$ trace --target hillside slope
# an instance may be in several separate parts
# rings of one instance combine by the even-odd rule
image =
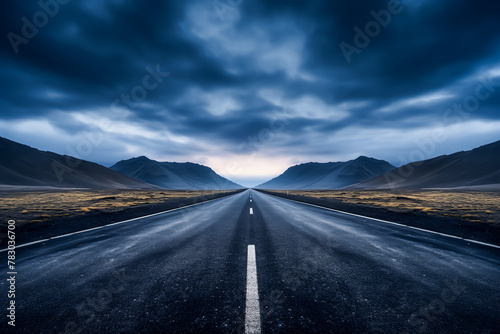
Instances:
[[[408,164],[369,180],[354,185],[349,188],[358,189],[398,189],[445,188],[453,188],[495,190],[500,188],[500,141],[499,141],[468,151],[459,152],[449,155],[440,156],[435,158]]]
[[[5,189],[24,189],[28,187],[32,189],[41,188],[81,188],[104,189],[146,189],[157,188],[151,185],[124,175],[98,164],[68,156],[40,150],[0,137],[0,188]]]
[[[262,189],[286,189],[290,190],[323,189],[339,189],[377,176],[395,168],[394,166],[385,161],[361,156],[356,159],[345,162],[314,163],[312,162],[294,166],[287,169],[284,173],[277,177],[256,187]]]
[[[142,156],[126,160],[123,160],[117,163],[110,168],[118,172],[154,185],[168,189],[185,190],[208,189],[212,190],[231,189],[240,189],[245,187],[228,180],[217,174],[210,168],[202,165],[191,163],[159,162]]]

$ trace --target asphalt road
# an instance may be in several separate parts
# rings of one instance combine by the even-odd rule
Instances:
[[[242,333],[246,332],[283,333],[500,333],[500,249],[446,236],[294,202],[253,191],[245,192],[178,210],[49,240],[16,249],[16,328],[7,325],[7,293],[10,284],[5,278],[0,281],[3,314],[0,333]],[[7,263],[7,252],[0,252],[2,262]],[[3,265],[3,277],[7,276],[7,266]]]

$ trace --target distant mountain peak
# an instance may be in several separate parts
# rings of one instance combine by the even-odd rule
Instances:
[[[161,162],[147,158],[143,156],[120,161],[109,168],[129,176],[157,186],[169,189],[188,190],[205,189],[209,190],[216,189],[240,189],[245,187],[230,181],[214,172],[211,168],[200,164],[189,162]]]
[[[65,155],[61,155],[48,151],[44,151],[0,137],[0,177],[0,186],[11,189],[74,188],[109,189],[150,189],[156,187],[124,175],[95,163]],[[73,162],[68,165],[68,161]]]
[[[362,155],[352,161],[358,161],[373,160],[379,160],[377,159],[365,156]]]
[[[256,188],[267,189],[336,189],[345,187],[366,180],[395,168],[389,163],[385,161],[363,156],[358,157],[358,158],[344,162],[329,162],[325,163],[313,162],[305,163],[290,167],[281,175],[258,186]]]
[[[370,179],[351,186],[350,188],[357,189],[407,189],[440,188],[485,189],[500,189],[500,140],[494,143],[483,145],[470,151],[460,151],[452,154],[444,155],[421,161],[410,163],[388,172]]]

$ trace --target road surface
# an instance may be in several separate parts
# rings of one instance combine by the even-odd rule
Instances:
[[[3,317],[0,332],[7,333],[279,333],[498,333],[500,328],[500,249],[455,238],[295,202],[250,190],[235,195],[164,213],[35,243],[16,250],[16,327],[7,325],[7,293],[10,284],[4,279],[0,283]],[[4,250],[0,255],[7,262],[7,254]],[[4,264],[4,277],[8,270]]]

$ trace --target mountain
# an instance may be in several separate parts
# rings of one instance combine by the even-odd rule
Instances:
[[[157,186],[169,189],[185,190],[208,189],[212,190],[223,189],[240,189],[244,187],[218,175],[210,168],[202,165],[191,163],[159,162],[143,156],[127,160],[123,160],[110,167],[113,170],[129,176]]]
[[[287,169],[284,173],[277,177],[256,187],[262,189],[277,189],[298,190],[313,189],[317,190],[324,189],[339,189],[374,177],[396,168],[386,161],[361,156],[356,159],[345,162],[314,163],[312,162],[294,166]]]
[[[0,189],[29,189],[70,188],[115,189],[148,189],[156,187],[121,174],[98,164],[68,156],[40,150],[0,137]]]
[[[405,188],[410,189],[433,188],[454,188],[488,190],[500,190],[500,140],[491,144],[485,145],[475,149],[437,157],[432,159],[411,163],[379,176],[352,186],[348,188],[361,189],[401,189]]]

